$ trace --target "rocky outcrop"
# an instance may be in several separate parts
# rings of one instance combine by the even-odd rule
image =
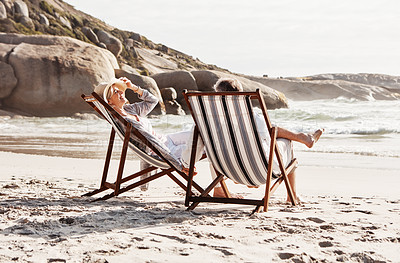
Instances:
[[[176,90],[177,94],[177,101],[183,108],[186,112],[188,109],[182,93],[184,89],[191,90],[197,90],[196,80],[190,72],[186,71],[172,71],[168,72],[151,75],[151,76],[156,82],[160,90],[166,88],[172,87]]]
[[[87,106],[79,96],[83,93],[90,94],[96,84],[114,77],[114,69],[119,67],[114,56],[108,51],[69,37],[37,36],[30,36],[0,33],[0,49],[3,62],[13,69],[15,77],[18,81],[9,96],[2,96],[2,105],[6,108],[37,116],[67,116],[80,111],[88,111]],[[0,84],[8,79],[2,77]]]
[[[388,82],[382,80],[374,83],[380,85],[373,85],[371,81],[364,78],[353,76],[355,78],[346,77],[348,78],[339,79],[329,78],[323,79],[322,75],[318,75],[315,77],[296,78],[286,79],[277,79],[248,76],[246,78],[269,86],[284,93],[289,99],[296,100],[334,99],[339,97],[362,100],[391,100],[400,98],[399,90],[395,86],[394,81]],[[368,83],[367,85],[360,82]],[[358,83],[354,81],[358,79]]]
[[[395,92],[400,92],[400,76],[393,76],[382,74],[371,74],[367,73],[351,74],[337,73],[335,74],[322,74],[305,77],[303,79],[308,81],[323,80],[340,80],[357,83],[385,88]]]
[[[163,100],[158,86],[154,79],[153,79],[149,77],[136,74],[135,73],[120,69],[116,69],[115,72],[115,77],[118,78],[123,77],[127,77],[133,83],[147,90],[154,95],[159,99],[159,103],[156,107],[151,113],[152,114],[165,114],[165,108]],[[130,91],[131,90],[127,90],[126,95],[127,98],[131,103],[140,101],[135,93]]]

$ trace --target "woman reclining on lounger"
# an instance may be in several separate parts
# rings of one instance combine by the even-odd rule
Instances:
[[[310,148],[316,143],[324,131],[323,129],[319,129],[313,133],[309,134],[303,133],[295,133],[280,127],[277,127],[277,144],[285,167],[291,162],[294,156],[292,141],[300,142]],[[214,86],[214,90],[218,92],[231,91],[243,91],[241,83],[235,79],[229,79],[221,78]],[[269,149],[270,142],[271,138],[270,138],[267,126],[263,117],[255,113],[255,118],[257,127],[261,140],[264,145],[264,149]],[[184,151],[181,158],[182,162],[185,167],[188,167],[190,163],[191,144],[192,140],[190,140],[187,147]],[[296,194],[296,179],[295,168],[288,176],[289,182],[293,190],[295,200],[299,200]],[[214,187],[214,197],[226,197],[221,187]],[[275,157],[273,163],[273,170],[279,171],[277,160]],[[200,138],[198,141],[198,149],[205,146],[204,145]],[[216,177],[215,173],[212,172],[214,180]],[[286,200],[289,202],[289,195]]]
[[[133,84],[130,80],[124,77],[118,79],[114,78],[107,82],[101,83],[93,90],[99,95],[116,111],[123,117],[129,121],[129,119],[139,122],[144,128],[148,132],[158,138],[161,143],[165,145],[178,160],[182,154],[182,150],[186,148],[186,144],[191,137],[191,130],[165,135],[156,134],[153,129],[150,121],[146,117],[154,108],[157,104],[159,102],[157,98],[148,91],[139,87],[139,86]],[[125,95],[125,90],[130,89],[137,94],[142,101],[130,104]],[[146,168],[146,164],[143,160],[141,163],[141,169]],[[147,190],[147,186],[143,186],[141,190]],[[187,172],[188,168],[183,172]]]

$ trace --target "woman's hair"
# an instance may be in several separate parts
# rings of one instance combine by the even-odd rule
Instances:
[[[214,86],[214,90],[218,92],[231,91],[243,91],[243,88],[241,84],[238,80],[229,78],[222,78],[218,80]]]

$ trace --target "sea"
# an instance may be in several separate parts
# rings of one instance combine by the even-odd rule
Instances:
[[[296,101],[289,101],[289,108],[269,110],[268,114],[273,124],[297,132],[312,132],[319,128],[324,128],[325,132],[318,143],[311,149],[296,143],[295,151],[322,154],[345,154],[349,158],[363,156],[371,156],[391,158],[395,162],[400,163],[400,100],[386,101],[362,101],[344,98],[338,98],[331,100]],[[29,154],[33,154],[74,158],[91,158],[100,159],[105,158],[111,127],[105,120],[98,118],[86,119],[67,117],[4,117],[0,118],[0,151]],[[160,134],[166,134],[190,129],[193,124],[191,116],[162,115],[149,117],[156,132]],[[118,149],[123,144],[117,139],[113,158],[119,158]],[[127,158],[136,158],[131,155]]]

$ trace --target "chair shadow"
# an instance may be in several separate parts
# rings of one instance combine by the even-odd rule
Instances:
[[[145,228],[159,225],[178,224],[188,221],[200,220],[204,216],[216,217],[227,216],[227,217],[234,216],[240,218],[248,218],[249,214],[248,211],[233,209],[201,209],[197,211],[187,211],[183,201],[142,202],[133,200],[132,197],[117,197],[106,201],[90,202],[96,198],[88,197],[82,198],[67,198],[57,199],[35,198],[12,198],[4,200],[0,202],[0,213],[3,216],[8,213],[21,214],[19,218],[14,219],[17,224],[0,230],[0,234],[5,235],[11,235],[28,236],[31,238],[43,238],[49,241],[83,236],[95,233],[105,233],[111,231],[124,231],[130,229]]]

